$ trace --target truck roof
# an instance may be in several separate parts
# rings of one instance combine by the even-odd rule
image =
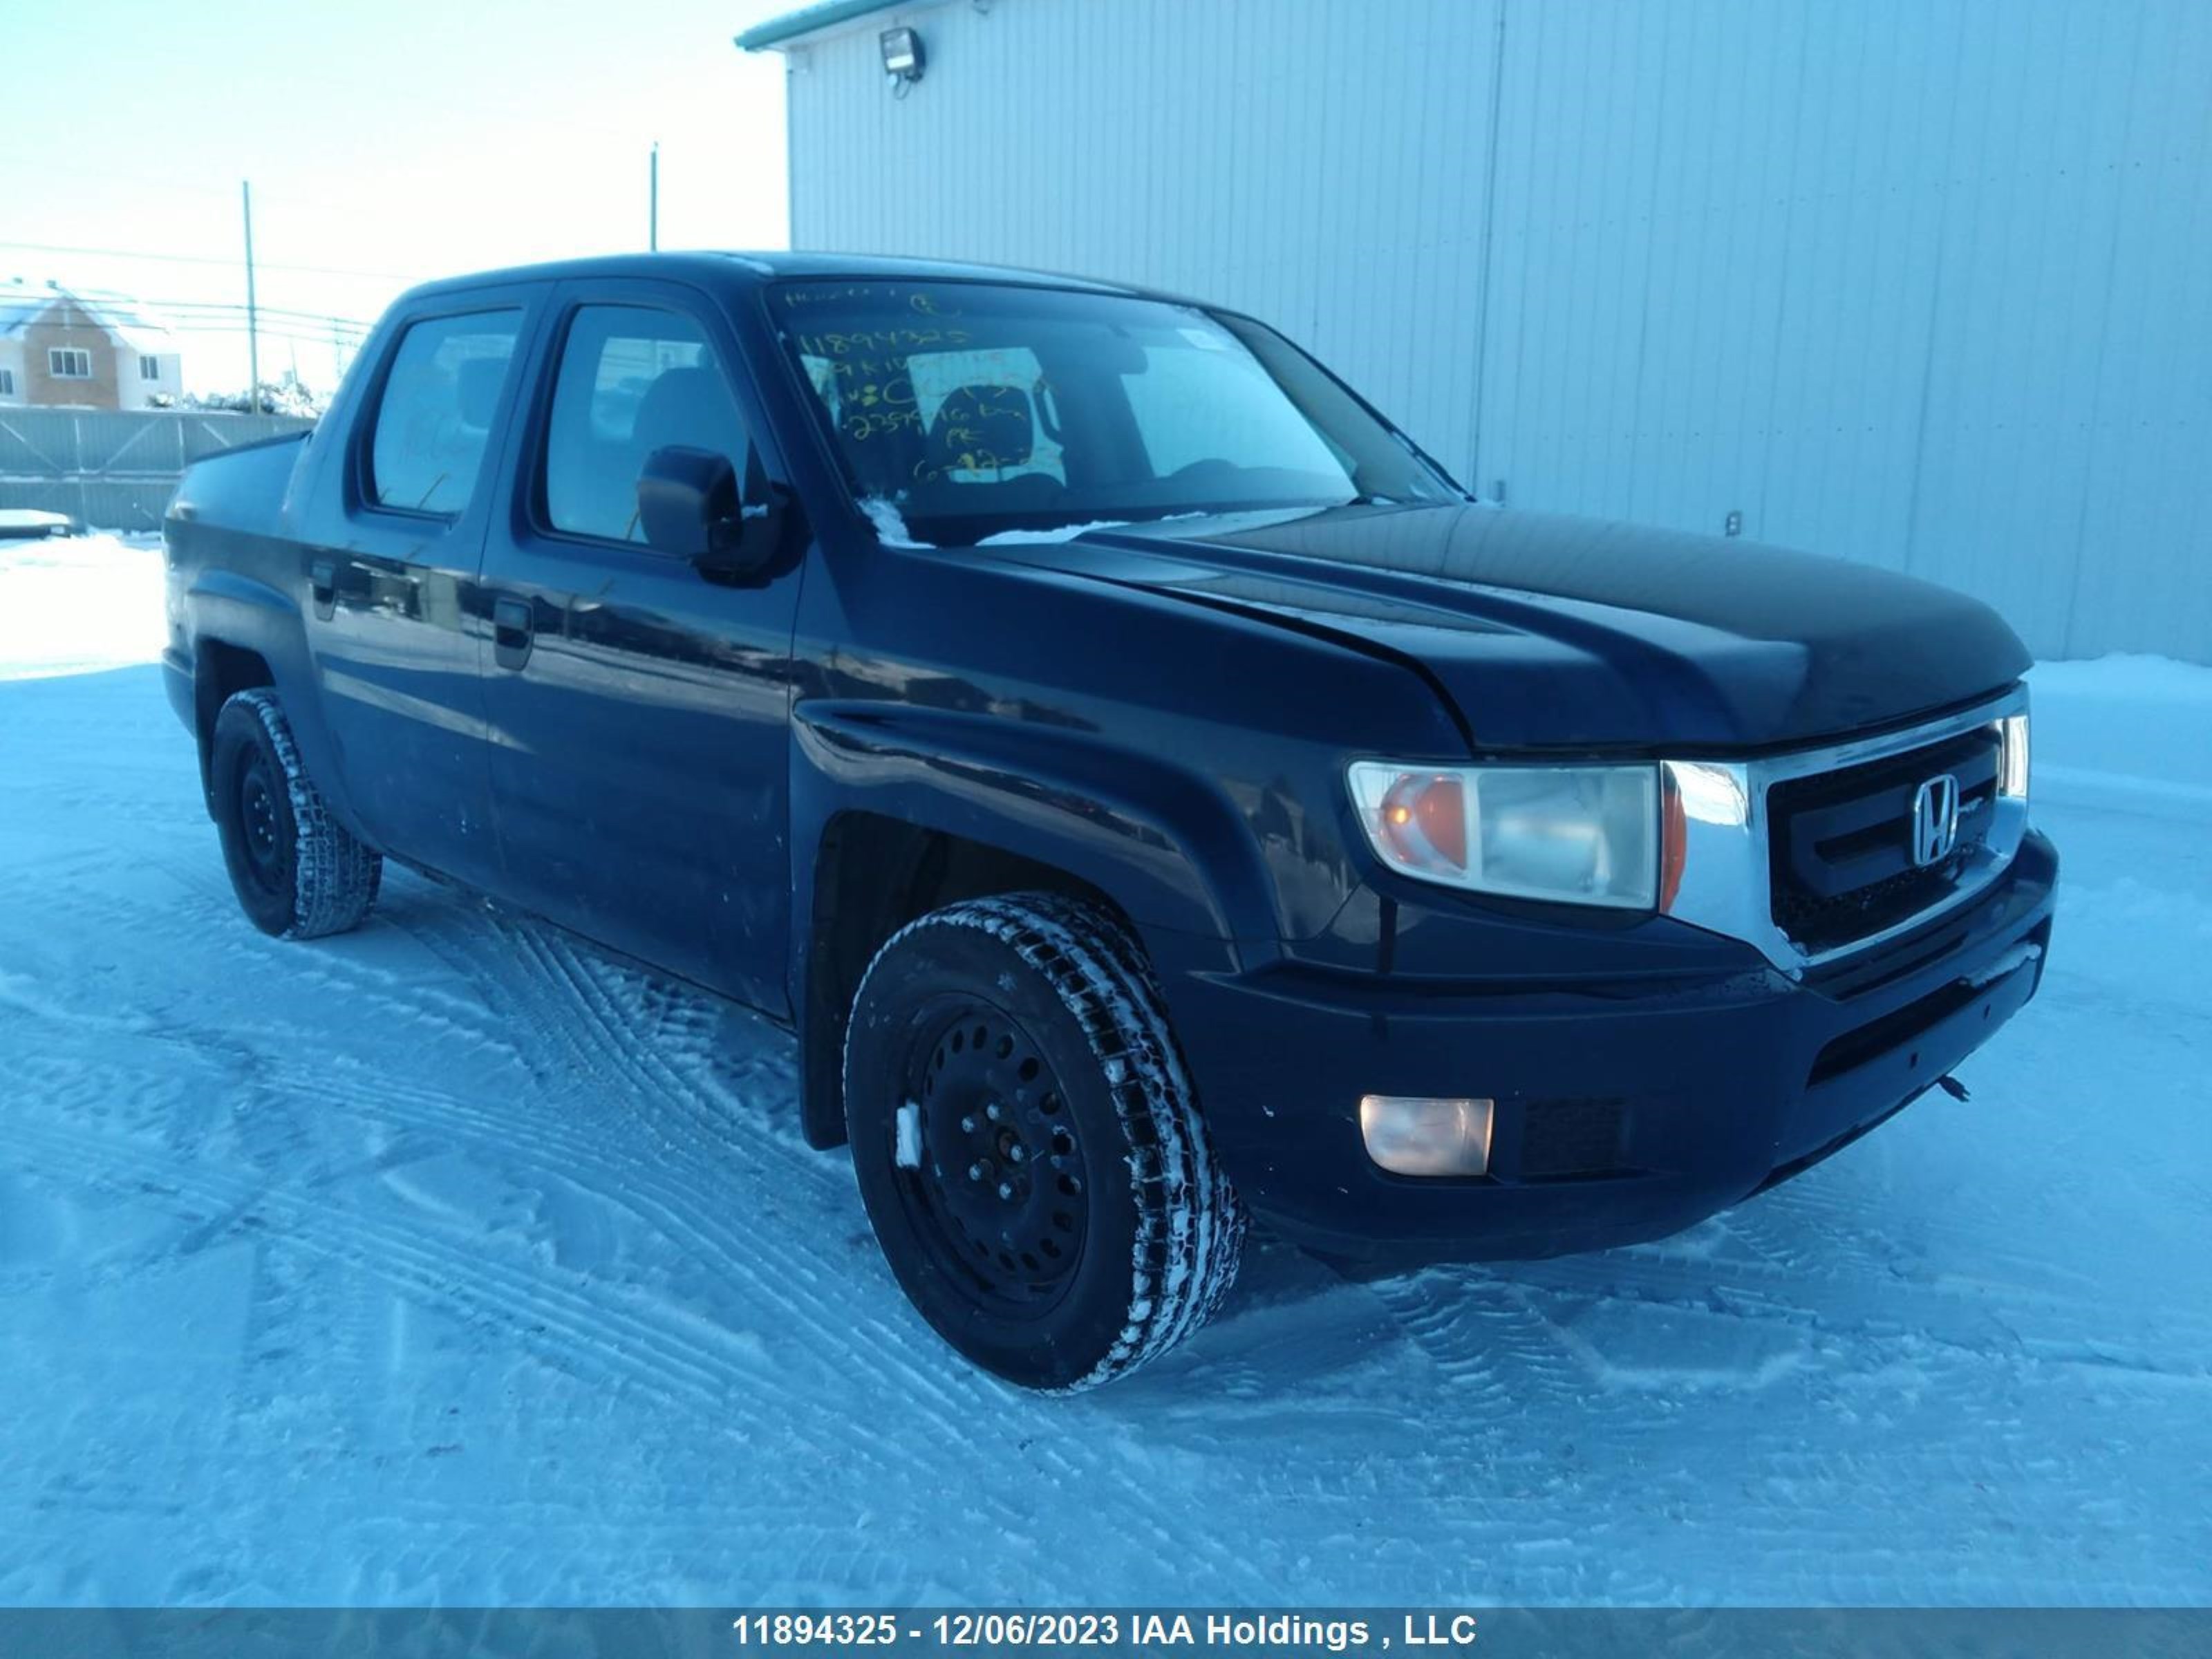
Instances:
[[[660,277],[727,284],[757,284],[791,278],[1000,281],[1149,298],[1181,299],[1132,285],[1013,267],[884,256],[810,252],[705,250],[618,254],[518,266],[456,276],[416,285],[405,297],[410,298],[503,283],[608,276]]]

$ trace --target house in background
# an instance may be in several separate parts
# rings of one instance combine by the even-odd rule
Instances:
[[[59,406],[131,410],[167,404],[183,391],[180,362],[171,329],[135,300],[115,294],[71,291],[52,283],[38,288],[19,283],[0,284],[0,406]]]

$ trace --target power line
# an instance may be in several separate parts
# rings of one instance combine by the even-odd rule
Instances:
[[[69,295],[94,309],[137,309],[162,314],[216,312],[244,313],[243,301],[190,298],[161,298],[87,289],[67,289]],[[292,318],[365,330],[374,325],[366,319],[301,307],[261,306],[258,307],[262,313],[289,315]],[[26,289],[14,292],[0,288],[0,299],[38,297],[42,293],[58,291]],[[148,317],[145,320],[156,323],[160,317]]]
[[[207,321],[218,315],[243,315],[246,308],[241,302],[140,300],[132,302],[163,316],[144,318],[144,322],[157,326],[164,320]],[[301,309],[258,306],[258,315],[285,318],[290,320],[336,327],[355,332],[368,333],[373,324],[358,319]]]
[[[64,254],[198,265],[235,267],[236,258],[156,253],[112,248],[0,240],[0,248]],[[256,261],[259,269],[304,274],[356,276],[405,282],[416,280],[412,273]]]
[[[325,325],[283,321],[272,323],[264,319],[258,325],[262,333],[330,343],[334,337],[333,331]],[[245,335],[247,327],[243,319],[234,321],[197,320],[179,323],[167,331],[173,335]],[[335,337],[346,344],[356,347],[368,337],[366,334],[340,331]],[[125,337],[129,338],[129,331],[125,331]]]
[[[213,322],[226,318],[243,318],[246,309],[241,301],[164,299],[67,289],[71,298],[97,312],[135,311],[138,326],[156,331],[166,325]],[[371,331],[374,323],[358,319],[301,308],[258,306],[258,314],[363,336]],[[16,292],[0,288],[0,301],[43,298],[50,290],[26,289]]]

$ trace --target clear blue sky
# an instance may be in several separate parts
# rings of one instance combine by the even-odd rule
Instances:
[[[0,136],[0,278],[121,289],[212,322],[211,306],[243,301],[239,180],[252,179],[260,302],[270,309],[368,320],[407,283],[473,268],[645,246],[649,146],[661,142],[661,246],[781,247],[788,241],[782,59],[738,52],[730,37],[759,18],[793,9],[786,0],[5,0],[11,88]],[[246,383],[243,333],[202,332],[180,334],[188,388],[234,390]],[[334,355],[326,325],[272,314],[297,340],[264,335],[264,379],[294,362],[311,383],[329,381]]]

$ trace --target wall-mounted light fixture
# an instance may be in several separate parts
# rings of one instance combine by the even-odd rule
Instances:
[[[901,95],[923,76],[926,60],[923,45],[918,33],[911,27],[896,27],[882,31],[878,39],[884,70],[893,80],[895,91]]]

